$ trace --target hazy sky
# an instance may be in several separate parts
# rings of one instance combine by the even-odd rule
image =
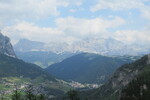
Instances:
[[[64,41],[71,42],[85,38],[95,37],[100,38],[106,38],[111,37],[121,41],[125,43],[141,43],[150,42],[150,0],[0,0],[0,27],[2,31],[5,35],[9,36],[14,43],[20,39],[25,38],[38,41],[49,42],[53,41],[60,42]]]

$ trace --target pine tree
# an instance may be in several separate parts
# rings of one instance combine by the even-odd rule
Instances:
[[[67,92],[67,95],[70,100],[80,100],[78,96],[77,91],[73,90],[71,90]]]
[[[4,96],[5,94],[3,90],[1,90],[0,93],[0,100],[4,100]]]
[[[21,100],[21,92],[20,94],[21,90],[20,92],[19,89],[18,90],[17,85],[15,85],[15,86],[14,90],[15,88],[13,95],[12,96],[12,100]]]
[[[36,100],[36,98],[34,94],[33,93],[33,87],[34,86],[30,85],[26,88],[25,95],[26,93],[25,98],[28,100]]]

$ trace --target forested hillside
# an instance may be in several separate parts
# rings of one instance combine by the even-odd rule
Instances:
[[[116,70],[112,77],[110,78],[108,82],[98,89],[82,92],[80,93],[81,97],[81,99],[85,99],[86,98],[89,100],[119,100],[117,99],[124,100],[149,100],[146,98],[149,98],[149,89],[150,83],[149,79],[150,75],[150,55],[147,55],[141,58],[141,59],[134,62],[130,64],[126,64]]]
[[[49,66],[46,70],[53,75],[61,78],[67,80],[72,80],[77,81],[83,83],[103,83],[107,81],[107,80],[114,71],[119,67],[124,64],[129,63],[133,61],[138,58],[136,58],[134,59],[127,56],[121,57],[111,57],[103,56],[96,54],[86,53],[83,53],[76,55],[66,59],[59,63]]]
[[[150,98],[150,65],[148,65],[138,76],[129,83],[129,85],[128,85],[122,90],[120,100],[149,100]]]

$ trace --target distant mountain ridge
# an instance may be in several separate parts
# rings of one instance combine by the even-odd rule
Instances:
[[[0,34],[0,53],[3,54],[7,55],[8,56],[15,57],[16,59],[16,56],[12,46],[10,42],[10,39],[6,36],[4,36],[1,32]]]
[[[17,51],[15,52],[18,58],[30,63],[33,63],[43,68],[46,68],[51,65],[55,63],[56,63],[60,62],[68,57],[73,56],[71,55],[76,55],[73,53],[65,52],[61,54],[57,54],[49,51],[50,52],[46,51],[33,51],[25,52]]]
[[[61,78],[67,80],[71,80],[83,83],[105,83],[106,81],[115,70],[116,69],[120,66],[124,64],[129,63],[133,61],[130,57],[109,57],[103,56],[96,54],[85,53],[81,53],[68,58],[59,63],[54,64],[45,69],[47,71],[53,75]]]
[[[17,51],[23,52],[30,51],[42,51],[44,47],[44,43],[35,41],[31,41],[27,39],[22,39],[15,45],[14,46],[14,50]]]
[[[86,38],[88,39],[79,40],[74,42],[70,44],[71,43],[61,42],[62,43],[56,42],[45,43],[34,41],[33,41],[25,39],[21,40],[16,44],[14,46],[15,51],[27,52],[34,51],[50,51],[54,53],[60,54],[64,52],[69,52],[73,53],[80,52],[97,53],[98,54],[111,56],[112,55],[133,55],[148,54],[150,51],[150,47],[148,45],[150,44],[144,45],[137,45],[133,44],[131,45],[125,44],[122,42],[112,38]]]

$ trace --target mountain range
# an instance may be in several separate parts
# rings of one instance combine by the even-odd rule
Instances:
[[[148,54],[150,51],[150,49],[149,44],[140,45],[138,44],[126,44],[113,38],[87,38],[85,39],[76,41],[72,43],[60,42],[62,43],[55,42],[45,43],[34,41],[33,41],[26,39],[22,39],[16,44],[14,46],[15,51],[25,52],[34,51],[50,51],[54,53],[59,54],[65,52],[75,53],[78,52],[83,52],[94,53],[104,55],[109,55],[107,56],[114,55],[133,55]]]
[[[48,96],[47,98],[51,99],[56,96],[58,97],[66,92],[70,89],[73,89],[73,85],[79,86],[78,85],[82,86],[83,85],[77,82],[86,83],[99,83],[97,84],[103,83],[103,85],[98,88],[94,89],[87,90],[87,89],[77,92],[81,100],[149,100],[150,96],[150,90],[149,92],[150,84],[149,80],[150,76],[150,55],[146,55],[140,58],[141,54],[149,53],[149,47],[147,47],[147,43],[142,49],[142,46],[136,45],[132,46],[128,49],[128,46],[124,46],[127,48],[123,48],[127,51],[130,50],[137,51],[134,54],[140,54],[140,56],[125,56],[111,56],[116,54],[111,52],[111,50],[116,52],[117,51],[119,55],[121,49],[117,47],[117,46],[121,47],[122,45],[118,42],[112,39],[107,39],[108,45],[104,44],[107,48],[105,53],[101,52],[98,53],[92,50],[100,51],[97,47],[97,42],[103,40],[96,40],[95,46],[93,45],[93,41],[88,43],[89,40],[84,43],[82,42],[75,42],[78,44],[77,48],[74,44],[75,49],[71,50],[72,53],[79,52],[94,52],[97,54],[89,53],[81,53],[68,58],[58,63],[51,65],[47,68],[43,69],[38,66],[37,65],[25,62],[17,57],[10,42],[10,39],[0,33],[0,90],[6,92],[8,98],[8,93],[11,94],[14,89],[14,85],[18,85],[19,89],[23,89],[24,86],[32,84],[38,88],[42,86],[45,92],[41,92]],[[40,51],[53,51],[58,54],[62,54],[67,49],[63,47],[56,49],[57,46],[61,46],[60,44],[56,45],[54,43],[50,45],[51,48],[54,47],[53,49],[48,49],[45,43],[38,42],[34,41],[27,41],[30,42],[34,42],[34,46],[27,46],[31,44],[30,43],[25,47],[21,44],[17,47],[19,48],[21,47],[23,49],[16,49],[16,51],[25,53],[30,52]],[[73,80],[78,81],[71,85],[65,81],[70,79]],[[93,49],[89,49],[90,43],[92,43],[91,45]],[[51,75],[52,74],[56,76],[60,77],[59,79]],[[71,52],[70,51],[69,47],[67,52]],[[77,95],[71,94],[72,97]],[[69,43],[64,45],[70,45]],[[114,44],[118,44],[116,47]],[[59,80],[61,78],[65,80]],[[40,46],[43,47],[43,48],[38,47]],[[46,47],[47,49],[42,49]],[[104,54],[103,56],[99,54]],[[133,54],[132,52],[133,51],[129,52]],[[87,47],[86,49],[83,47]],[[108,56],[104,56],[105,54]],[[104,49],[99,49],[102,50]],[[57,99],[60,100],[62,99]]]

